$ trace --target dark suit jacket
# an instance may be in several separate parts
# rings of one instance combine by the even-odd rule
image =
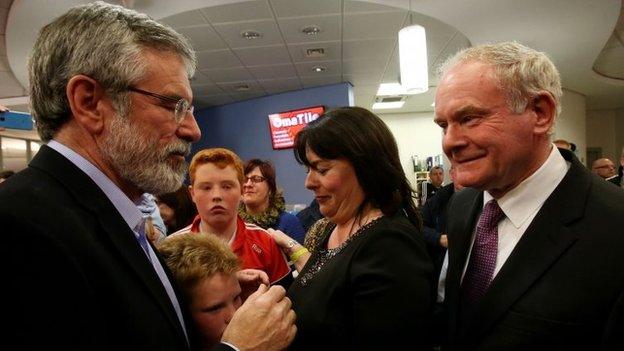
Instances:
[[[421,213],[423,221],[423,232],[427,250],[431,257],[434,265],[434,286],[437,286],[438,281],[441,269],[446,252],[446,248],[440,246],[439,240],[442,233],[446,233],[447,207],[449,201],[454,192],[454,184],[450,183],[439,189],[432,198],[427,201],[425,205],[421,208]]]
[[[0,186],[0,221],[2,228],[1,254],[2,284],[5,294],[2,303],[3,319],[7,322],[8,338],[4,343],[16,345],[18,349],[99,350],[185,350],[189,349],[178,319],[164,288],[129,227],[105,195],[88,176],[53,149],[43,146],[27,169],[17,174]],[[189,337],[194,338],[192,323],[187,318],[186,323]],[[185,306],[182,295],[178,294],[183,310]]]
[[[562,181],[544,204],[493,281],[478,306],[462,309],[460,305],[460,281],[475,224],[483,205],[483,193],[473,189],[465,189],[455,194],[449,205],[449,272],[447,278],[446,297],[450,313],[449,330],[449,345],[452,350],[576,350],[623,349],[624,327],[623,314],[624,267],[624,193],[591,173],[569,152],[561,151],[565,159],[573,164]]]

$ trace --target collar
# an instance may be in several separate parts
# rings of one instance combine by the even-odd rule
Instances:
[[[570,167],[570,163],[567,163],[556,147],[553,145],[549,156],[542,166],[530,176],[513,189],[497,200],[498,204],[515,228],[520,228],[527,219],[540,208],[562,180]],[[483,201],[484,206],[490,200],[494,198],[485,190]]]
[[[189,230],[193,233],[206,233],[213,234],[205,230],[205,225],[202,220],[199,214],[194,218],[192,225],[191,223],[191,230]],[[238,215],[237,217],[237,225],[235,229],[233,234],[230,239],[227,243],[231,248],[234,241],[237,236],[239,225],[238,221],[242,221]]]
[[[142,214],[138,207],[137,207],[141,200],[139,197],[139,203],[135,203],[124,193],[98,168],[82,156],[63,144],[55,140],[50,140],[47,145],[51,148],[58,152],[66,158],[87,175],[103,192],[120,214],[126,223],[130,228],[135,229],[142,221]]]

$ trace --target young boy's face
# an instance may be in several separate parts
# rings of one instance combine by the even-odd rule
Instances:
[[[209,226],[206,230],[213,230],[225,227],[236,221],[238,211],[238,207],[242,196],[241,187],[237,173],[234,167],[229,165],[224,168],[219,167],[213,163],[203,164],[196,168],[195,179],[190,189],[192,199],[196,206],[201,219]]]
[[[191,291],[191,315],[201,335],[203,346],[209,346],[219,342],[226,327],[229,323],[234,313],[241,306],[241,289],[235,274],[227,275],[228,274],[217,273],[211,277],[203,280]]]

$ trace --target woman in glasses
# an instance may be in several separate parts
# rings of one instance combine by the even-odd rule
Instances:
[[[269,161],[265,161],[258,159],[252,159],[245,164],[244,171],[245,177],[243,187],[242,203],[239,208],[239,213],[245,222],[252,223],[266,229],[270,228],[277,229],[287,234],[293,239],[302,244],[306,234],[298,218],[295,216],[285,211],[285,202],[282,191],[277,189],[276,180],[275,169]]]

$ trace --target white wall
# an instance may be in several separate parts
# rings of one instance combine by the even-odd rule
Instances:
[[[602,148],[602,156],[615,161],[619,159],[619,151],[617,151],[616,140],[616,129],[615,125],[616,115],[615,110],[587,110],[587,122],[586,126],[587,130],[587,147],[598,147]]]
[[[586,149],[587,145],[586,138],[586,100],[584,95],[565,89],[564,88],[561,102],[562,110],[561,114],[555,126],[553,140],[558,139],[564,139],[575,144],[577,148],[575,153],[582,163],[586,163]]]
[[[408,178],[415,187],[415,175],[412,164],[411,155],[417,155],[421,157],[432,156],[443,154],[442,147],[442,138],[441,129],[433,121],[434,116],[433,112],[427,112],[423,113],[378,114],[388,126],[393,134],[397,142],[402,166]],[[445,176],[445,183],[448,182],[448,176]],[[448,168],[449,167],[445,167],[445,172]]]

